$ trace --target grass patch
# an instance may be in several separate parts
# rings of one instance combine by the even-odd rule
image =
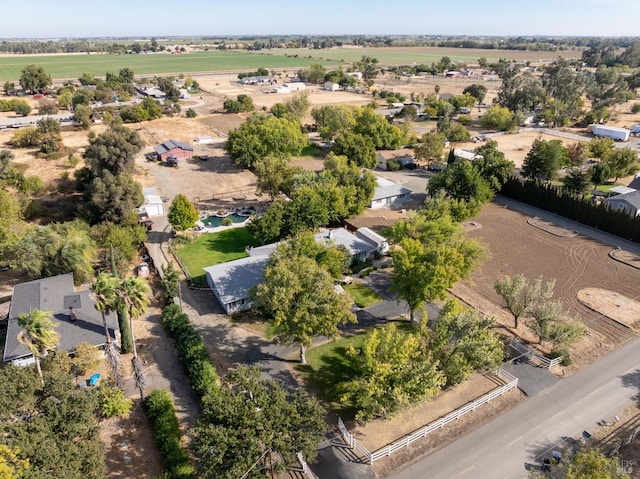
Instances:
[[[325,152],[318,146],[314,144],[310,144],[306,146],[305,146],[302,151],[300,155],[300,157],[314,157],[318,158],[323,157],[325,156]]]
[[[353,299],[354,303],[361,308],[365,308],[381,302],[383,299],[375,292],[363,284],[357,281],[354,281],[350,284],[343,285],[344,288]]]
[[[271,341],[275,335],[275,329],[272,322],[256,314],[255,310],[249,309],[250,310],[241,311],[231,314],[231,323],[243,324],[248,329],[260,336]]]
[[[367,336],[367,332],[340,338],[308,350],[306,356],[308,365],[297,365],[297,370],[301,372],[304,379],[326,402],[331,410],[345,419],[352,419],[357,411],[351,407],[340,402],[341,393],[337,385],[354,377],[356,373],[351,360],[348,356],[349,347],[353,346],[356,350],[362,347]],[[396,323],[399,331],[410,332],[414,330],[414,326],[406,320],[401,320]]]
[[[197,239],[192,242],[177,249],[178,255],[189,272],[193,280],[196,285],[206,285],[206,279],[203,268],[241,258],[248,256],[245,250],[245,246],[256,246],[259,244],[249,233],[246,228],[232,228],[216,233],[209,233],[200,235]]]

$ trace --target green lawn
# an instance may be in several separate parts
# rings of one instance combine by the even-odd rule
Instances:
[[[216,233],[212,233],[202,234],[194,241],[177,249],[177,253],[192,277],[194,282],[199,285],[207,284],[203,268],[241,258],[248,256],[245,250],[245,246],[257,246],[258,244],[245,228],[232,228]]]
[[[324,157],[325,153],[322,148],[316,145],[310,144],[306,146],[305,146],[302,151],[300,155],[300,157]]]
[[[297,368],[311,387],[325,400],[333,411],[345,418],[353,418],[356,411],[349,407],[339,402],[340,390],[335,386],[344,381],[352,379],[356,372],[347,353],[351,345],[356,349],[361,348],[366,338],[367,332],[349,336],[343,337],[308,350],[306,356],[308,365],[298,365]],[[413,325],[405,320],[400,320],[395,323],[400,331],[408,332],[413,330]]]
[[[355,281],[350,284],[344,285],[343,287],[353,299],[354,303],[361,308],[365,308],[381,302],[382,298],[375,292],[363,284],[357,281]]]

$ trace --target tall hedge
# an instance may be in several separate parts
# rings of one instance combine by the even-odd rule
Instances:
[[[166,331],[175,341],[179,360],[191,382],[193,388],[200,398],[217,390],[220,379],[212,363],[201,336],[190,323],[187,315],[181,312],[179,306],[172,303],[163,309],[161,320]]]
[[[186,451],[182,445],[182,436],[171,395],[167,390],[155,390],[145,398],[145,403],[147,415],[153,426],[155,441],[162,455],[167,479],[196,479],[195,470]]]
[[[633,217],[626,212],[612,209],[604,202],[597,204],[586,198],[567,192],[562,189],[552,185],[535,180],[524,181],[517,178],[511,177],[503,186],[500,194],[505,196],[560,215],[565,217],[631,241],[640,242],[640,217]]]

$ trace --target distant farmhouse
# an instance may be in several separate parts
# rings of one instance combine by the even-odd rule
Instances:
[[[250,76],[241,78],[239,82],[243,85],[269,84],[273,84],[275,80],[268,76]]]
[[[59,336],[60,341],[57,349],[73,353],[80,342],[87,342],[98,347],[104,346],[106,337],[101,314],[95,308],[95,303],[90,294],[90,290],[74,291],[73,274],[65,274],[19,284],[14,287],[9,312],[3,361],[25,366],[33,361],[33,357],[29,350],[17,340],[19,334],[23,329],[18,324],[18,316],[23,313],[27,314],[32,310],[37,309],[51,312],[57,325],[55,329]],[[117,323],[114,314],[108,314],[106,318],[108,331],[112,339],[116,340]]]
[[[275,243],[247,250],[250,256],[244,258],[204,268],[208,284],[223,308],[229,314],[246,309],[251,308],[250,290],[263,281],[264,272],[270,255],[280,243]],[[353,261],[358,260],[362,261],[387,253],[389,246],[386,239],[367,228],[360,228],[355,235],[343,228],[339,228],[316,234],[315,238],[317,242],[326,244],[343,245],[349,252]]]
[[[174,156],[179,160],[193,158],[194,151],[193,147],[185,143],[170,139],[158,145],[154,146],[154,150],[160,161],[166,161],[169,157]]]
[[[306,90],[306,85],[301,82],[291,82],[289,83],[285,83],[277,87],[274,91],[279,94],[298,92]]]

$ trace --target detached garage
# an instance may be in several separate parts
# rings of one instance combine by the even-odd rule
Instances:
[[[154,146],[154,150],[160,161],[166,161],[169,157],[173,156],[180,160],[192,158],[194,153],[193,147],[185,143],[174,140],[168,140],[158,145]]]

